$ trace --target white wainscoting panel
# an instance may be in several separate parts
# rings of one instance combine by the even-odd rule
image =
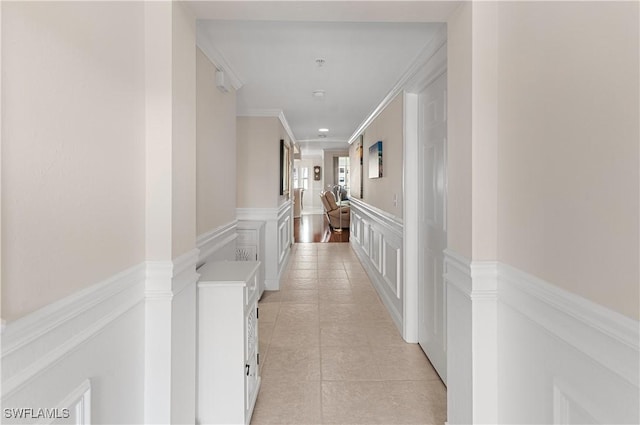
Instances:
[[[2,408],[51,409],[75,408],[71,415],[76,423],[144,423],[144,308],[145,264],[143,263],[49,305],[16,321],[7,323],[2,333]],[[100,383],[92,399],[89,395],[88,378]],[[6,417],[3,410],[3,423],[34,423],[38,420],[18,420]]]
[[[398,328],[402,332],[403,322],[403,226],[401,221],[380,210],[353,198],[351,202],[350,239],[351,245],[357,255]]]
[[[575,424],[586,423],[640,423],[640,325],[637,320],[626,317],[503,263],[472,262],[450,251],[445,251],[445,279],[448,289],[448,423],[496,423],[513,424],[536,423]]]
[[[235,242],[237,238],[237,229],[238,223],[235,219],[234,221],[221,226],[201,235],[197,237],[196,246],[199,252],[198,266],[208,261],[235,260]]]
[[[499,322],[498,343],[500,347],[498,397],[500,401],[499,421],[503,423],[560,423],[564,424],[597,423],[640,424],[640,324],[636,321],[507,265],[501,264],[498,271],[499,293]]]
[[[280,281],[287,264],[293,242],[293,205],[292,201],[287,201],[278,208],[237,208],[237,220],[265,221],[265,290],[279,290],[280,286]]]
[[[472,307],[471,294],[472,290],[471,267],[469,260],[450,251],[445,251],[444,270],[444,279],[447,290],[447,399],[447,419],[449,424],[473,424],[473,366],[472,343],[473,339],[472,326]]]

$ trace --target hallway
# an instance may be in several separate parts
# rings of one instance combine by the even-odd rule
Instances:
[[[295,244],[280,292],[266,292],[259,304],[260,312],[259,326],[262,384],[251,424],[443,424],[446,418],[446,389],[418,345],[404,342],[377,295],[360,263],[348,244]]]

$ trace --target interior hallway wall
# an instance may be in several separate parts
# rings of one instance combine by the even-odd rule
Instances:
[[[216,66],[198,48],[197,53],[197,159],[197,234],[201,235],[236,220],[236,91],[231,87],[228,93],[222,93],[215,85]]]
[[[472,226],[471,189],[472,182],[471,171],[471,126],[472,122],[471,103],[472,70],[471,65],[472,54],[471,13],[471,7],[460,7],[453,13],[448,22],[447,44],[448,48],[447,57],[448,61],[447,68],[448,88],[447,97],[448,114],[447,175],[448,190],[447,195],[447,243],[449,248],[467,258],[471,258],[472,244],[472,237],[471,230]]]
[[[285,143],[290,145],[290,141],[281,123],[277,117],[237,117],[237,124],[237,207],[242,208],[274,208],[279,206],[284,202],[289,199],[288,195],[280,195],[280,140],[285,140]],[[291,150],[290,157],[293,164],[293,150]]]
[[[449,241],[445,277],[447,281],[448,419],[450,423],[637,423],[640,416],[638,373],[639,261],[639,100],[639,8],[637,3],[597,2],[475,2],[463,4],[449,20]]]
[[[172,163],[171,167],[172,181],[172,255],[174,259],[196,248],[196,88],[196,54],[195,17],[184,4],[173,5],[172,48],[172,97],[173,101],[172,110]]]
[[[403,114],[403,94],[399,94],[364,131],[363,154],[363,196],[362,201],[400,219],[403,217],[403,165],[404,127]],[[369,178],[369,148],[378,141],[382,141],[383,163],[383,178]],[[356,163],[355,148],[356,144],[352,142],[349,153],[351,162]]]
[[[2,407],[54,408],[85,385],[92,386],[91,423],[144,423],[144,345],[145,323],[144,289],[145,269],[145,8],[142,2],[2,2],[2,225],[2,318],[8,321],[2,331]],[[3,423],[18,422],[3,413]]]
[[[273,208],[278,205],[279,187],[279,123],[276,117],[237,117],[237,207],[242,208]]]
[[[2,78],[3,94],[2,157],[2,318],[13,320],[143,261],[145,257],[145,119],[144,9],[141,3],[58,3],[2,2]],[[118,22],[118,31],[113,31],[113,22]]]
[[[571,3],[500,3],[499,8],[499,130],[498,259],[634,319],[640,319],[639,180],[640,128],[639,87],[639,6],[637,2],[575,2]]]

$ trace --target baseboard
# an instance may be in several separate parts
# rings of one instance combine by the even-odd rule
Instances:
[[[146,265],[143,263],[121,272],[106,280],[82,290],[13,322],[7,323],[2,333],[2,399],[7,398],[64,358],[68,356],[82,344],[95,337],[105,328],[135,306],[143,302],[146,273]]]

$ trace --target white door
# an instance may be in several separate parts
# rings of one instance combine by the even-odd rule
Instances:
[[[446,166],[447,142],[446,87],[447,79],[444,73],[419,94],[419,153],[420,185],[419,192],[421,196],[419,205],[420,209],[419,288],[419,343],[446,385],[446,290],[443,277],[444,250],[447,242],[446,227]]]

